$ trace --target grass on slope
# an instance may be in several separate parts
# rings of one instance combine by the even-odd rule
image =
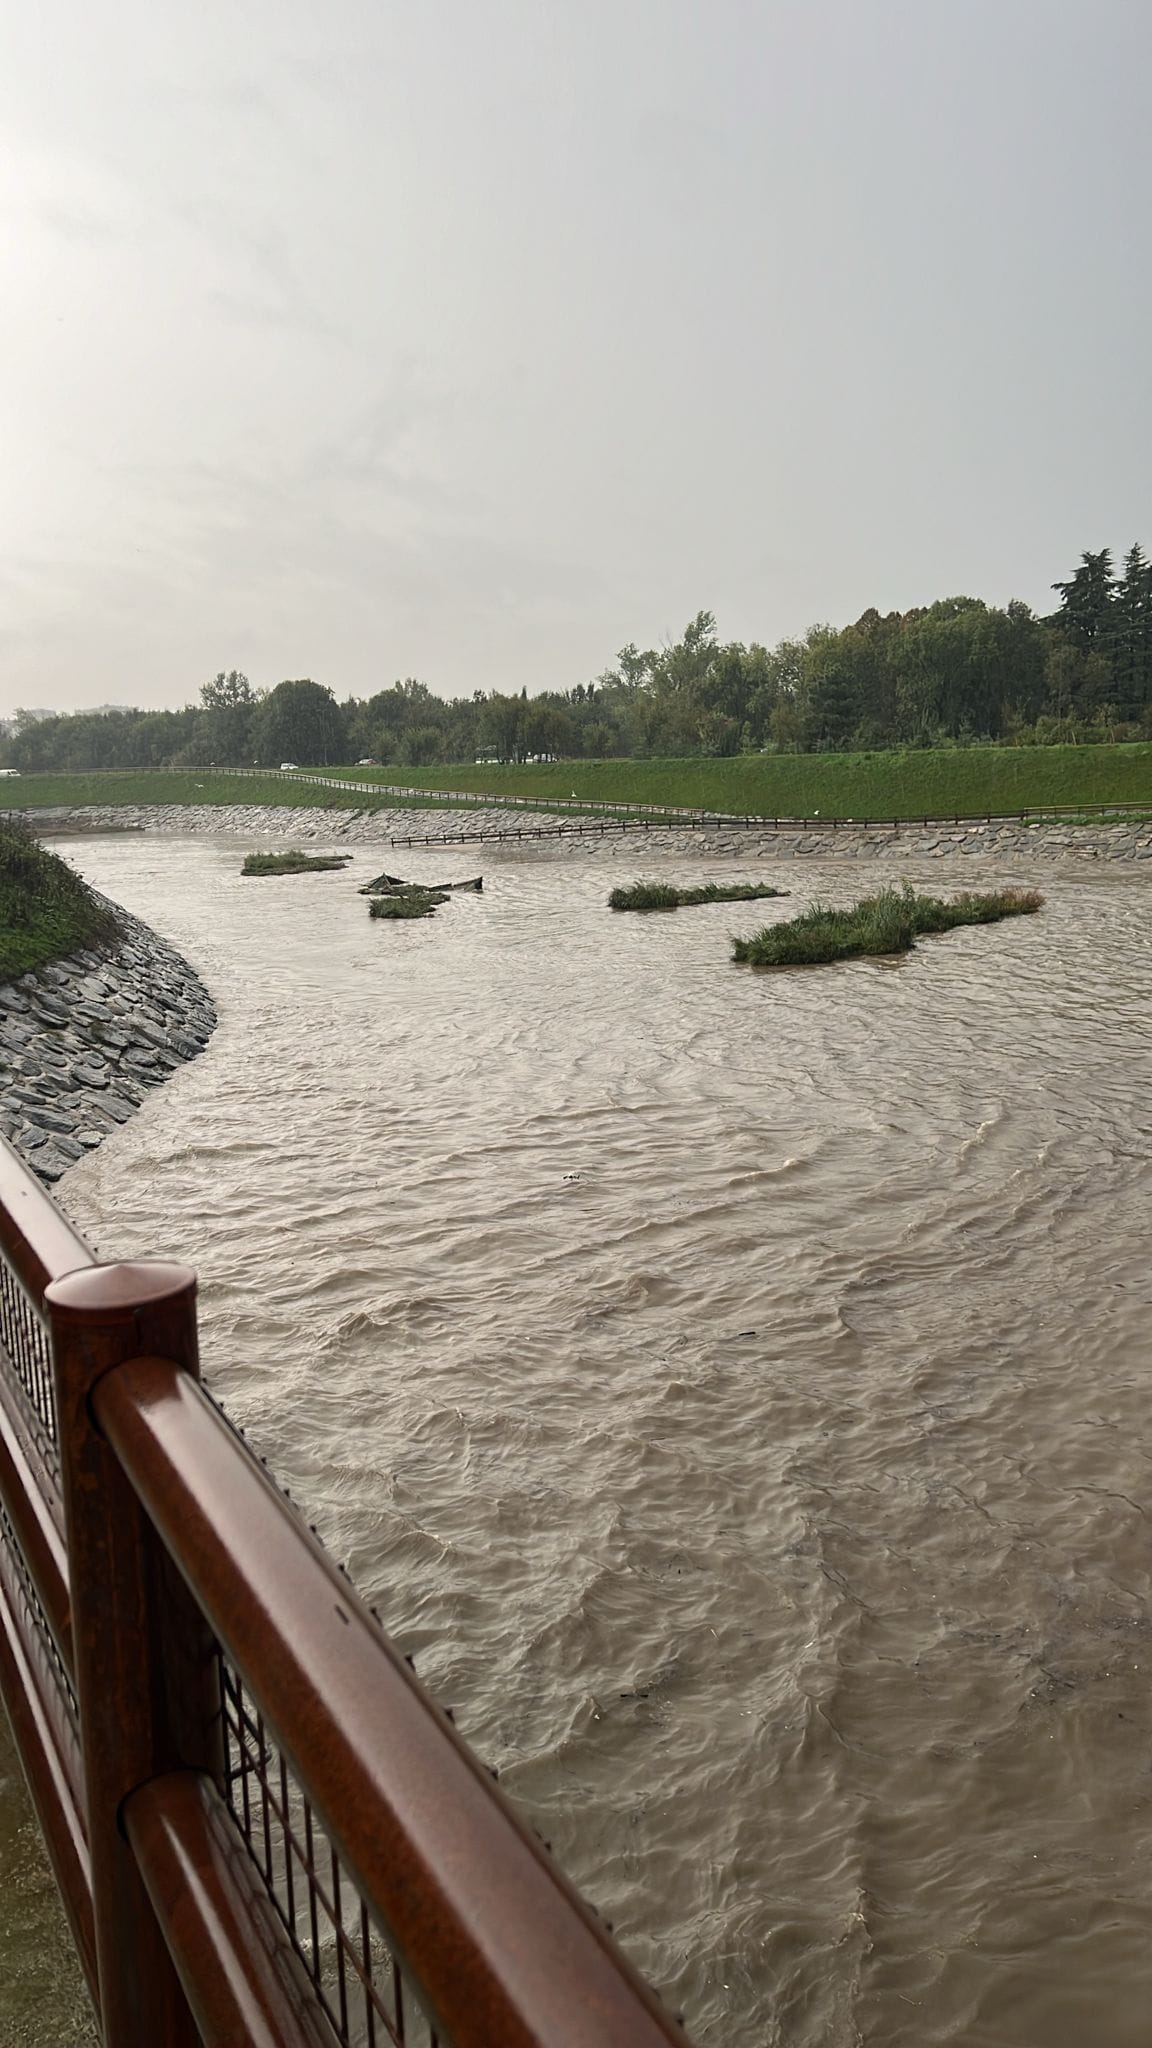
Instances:
[[[714,883],[694,888],[678,888],[660,881],[641,881],[629,886],[616,888],[609,894],[608,903],[610,908],[617,911],[673,910],[680,907],[723,901],[746,901],[786,896],[789,892],[767,885],[740,884],[722,885]]]
[[[466,764],[425,768],[336,769],[326,772],[381,783],[391,781],[423,788],[566,800],[575,792],[581,800],[707,808],[738,814],[795,817],[902,819],[1011,812],[1033,807],[1152,803],[1152,744],[894,751],[872,753],[739,756],[727,759],[567,761],[529,766]]]
[[[249,777],[208,770],[28,774],[0,781],[0,812],[50,808],[173,805],[294,807],[340,811],[444,808],[433,798],[397,798],[382,790],[379,796],[274,777]],[[349,771],[321,769],[316,774],[334,775]],[[397,781],[407,771],[396,771]]]
[[[1011,889],[981,894],[966,892],[950,900],[915,893],[908,885],[902,890],[886,889],[842,911],[816,904],[798,917],[766,928],[749,940],[734,940],[734,960],[758,966],[817,965],[864,955],[889,955],[910,950],[919,934],[944,932],[962,925],[990,923],[1041,909],[1044,899],[1038,892]]]
[[[0,981],[10,980],[49,961],[115,939],[118,928],[116,918],[67,864],[36,842],[27,832],[9,821],[0,823]]]
[[[961,749],[650,760],[568,761],[554,764],[316,769],[313,773],[379,786],[379,796],[296,781],[204,770],[25,776],[0,780],[0,809],[123,804],[275,805],[346,810],[438,807],[441,797],[400,798],[389,793],[389,783],[473,795],[568,802],[574,791],[583,803],[616,802],[651,808],[666,805],[763,816],[890,820],[1013,813],[1029,807],[1094,807],[1126,802],[1152,809],[1152,743],[1118,746]]]

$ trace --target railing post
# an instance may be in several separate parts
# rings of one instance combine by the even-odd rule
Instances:
[[[97,1381],[119,1364],[141,1355],[167,1357],[198,1378],[194,1272],[186,1266],[158,1262],[90,1267],[65,1276],[46,1289],[54,1367],[94,1911],[103,2048],[192,2048],[200,2039],[121,1824],[122,1803],[134,1789],[163,1773],[186,1766],[223,1779],[222,1716],[214,1641],[95,1421],[90,1398]]]

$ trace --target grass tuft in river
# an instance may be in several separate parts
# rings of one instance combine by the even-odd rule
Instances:
[[[662,882],[642,880],[632,885],[613,889],[608,898],[609,908],[618,911],[670,910],[685,906],[723,901],[740,901],[784,897],[790,892],[769,885],[712,883],[694,888],[678,888]]]
[[[748,940],[734,940],[734,960],[760,966],[821,964],[864,955],[888,955],[911,950],[918,935],[948,931],[962,925],[990,923],[1012,916],[1037,912],[1045,900],[1037,891],[1012,889],[980,894],[967,891],[951,900],[920,894],[907,885],[901,890],[887,889],[843,911],[817,904],[797,917],[765,929]]]
[[[429,916],[448,899],[445,894],[429,891],[409,890],[404,893],[373,897],[369,903],[370,916],[374,919],[409,919]]]
[[[334,856],[313,856],[294,849],[281,853],[253,853],[245,858],[241,873],[246,876],[263,876],[318,872],[342,869],[354,857],[349,854]]]

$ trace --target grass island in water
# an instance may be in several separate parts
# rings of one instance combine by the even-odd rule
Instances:
[[[253,853],[245,858],[241,873],[246,876],[263,876],[318,872],[342,869],[354,857],[349,854],[334,856],[313,856],[294,849],[283,853]]]
[[[608,898],[609,907],[617,911],[673,910],[685,906],[724,901],[745,901],[785,896],[790,892],[767,885],[741,884],[722,885],[713,883],[694,888],[679,888],[659,881],[640,881],[632,885],[613,889]]]
[[[411,919],[429,916],[448,899],[444,893],[410,888],[385,895],[378,895],[371,898],[369,904],[370,916],[374,919]]]
[[[1045,899],[1037,891],[1012,889],[980,894],[965,892],[950,900],[919,894],[907,886],[902,890],[886,889],[842,911],[818,904],[794,918],[766,928],[748,940],[735,940],[733,959],[757,966],[783,966],[821,964],[864,955],[889,955],[910,951],[918,935],[948,931],[962,925],[993,923],[1008,917],[1039,911]]]

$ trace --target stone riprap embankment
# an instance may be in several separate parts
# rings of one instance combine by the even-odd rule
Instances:
[[[172,805],[28,811],[27,821],[38,833],[144,830],[168,833],[368,844],[477,832],[523,834],[505,845],[504,855],[534,859],[602,856],[634,864],[666,855],[738,856],[745,860],[796,857],[906,860],[976,856],[1000,862],[1087,860],[1138,862],[1152,860],[1152,821],[1079,824],[1000,822],[980,823],[764,830],[756,827],[665,828],[577,832],[577,819],[565,818],[563,836],[531,838],[537,827],[553,833],[561,820],[507,809],[343,811],[253,806],[187,807]],[[485,859],[498,852],[491,840],[484,847]]]
[[[21,815],[36,834],[141,831],[202,836],[206,834],[276,840],[375,843],[386,843],[394,836],[414,836],[473,831],[520,831],[551,820],[536,814],[502,808],[430,810],[408,809],[369,811],[257,805],[212,806],[158,805],[29,810]]]
[[[1097,860],[1134,862],[1152,860],[1152,821],[1103,825],[1022,824],[1013,822],[925,827],[919,824],[758,832],[753,828],[660,834],[658,843],[669,851],[758,857],[917,860],[976,856],[1002,863],[1006,860],[1040,861]]]
[[[216,1024],[216,1012],[210,996],[188,963],[167,943],[128,913],[115,909],[122,937],[108,949],[81,951],[0,986],[0,1127],[42,1180],[50,1184],[133,1113],[149,1090],[203,1050]]]

